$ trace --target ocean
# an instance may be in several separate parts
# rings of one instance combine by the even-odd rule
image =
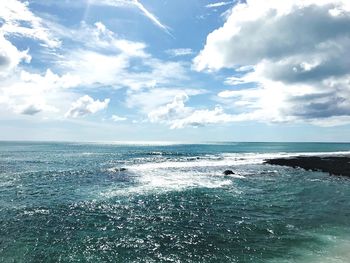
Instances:
[[[220,262],[269,262],[273,263],[302,262],[314,263],[350,262],[350,178],[329,175],[324,173],[263,164],[263,159],[298,155],[350,154],[350,144],[312,143],[266,143],[146,144],[31,142],[0,142],[0,262]],[[236,174],[226,176],[222,174],[228,168]]]

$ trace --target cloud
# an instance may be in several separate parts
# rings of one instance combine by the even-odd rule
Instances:
[[[241,116],[238,116],[225,113],[222,107],[216,106],[213,110],[203,109],[196,109],[185,105],[189,98],[186,93],[183,92],[178,94],[174,97],[173,101],[157,108],[148,113],[148,118],[150,122],[155,123],[164,123],[170,126],[171,129],[179,129],[187,127],[198,127],[205,126],[213,124],[220,124],[232,122],[241,120]]]
[[[121,53],[129,57],[133,57],[146,58],[150,56],[145,51],[146,45],[141,42],[131,41],[117,37],[115,33],[110,30],[101,22],[95,22],[92,26],[83,21],[81,23],[79,28],[73,29],[69,29],[65,27],[58,25],[53,26],[57,34],[64,38],[68,40],[73,41],[73,46],[79,47],[83,46],[88,49],[98,52],[103,51],[105,54],[107,50],[109,53]]]
[[[118,7],[127,7],[136,8],[141,11],[142,14],[150,20],[151,20],[153,24],[154,24],[168,34],[171,35],[170,30],[169,32],[169,27],[160,22],[160,20],[152,13],[147,9],[145,7],[140,1],[136,0],[94,0],[89,2],[91,3],[89,4],[102,5],[108,5]]]
[[[54,57],[50,52],[48,58],[52,68],[43,73],[32,73],[22,69],[21,62],[30,62],[31,57],[28,51],[20,51],[10,42],[0,36],[0,76],[5,76],[0,85],[0,96],[8,98],[1,104],[17,114],[24,112],[39,113],[56,113],[57,116],[50,117],[60,118],[60,112],[65,111],[66,105],[72,103],[85,89],[96,89],[101,87],[110,89],[127,88],[135,91],[143,89],[153,88],[157,85],[166,85],[174,81],[186,78],[183,62],[167,62],[154,58],[146,52],[146,44],[119,38],[102,23],[98,22],[93,25],[82,23],[79,28],[68,28],[55,24],[51,24],[52,31],[62,39],[62,47],[54,52]],[[41,105],[52,105],[57,111],[47,111],[48,107],[38,107],[36,102],[29,109],[41,109],[36,111],[32,110],[28,111],[22,110],[30,105],[29,101],[40,101]],[[64,44],[70,42],[69,47]],[[61,75],[55,72],[62,72]]]
[[[78,29],[70,30],[56,26],[55,31],[65,40],[73,41],[70,48],[61,53],[55,63],[56,67],[61,71],[70,72],[71,75],[77,76],[82,80],[81,84],[88,88],[92,88],[102,86],[113,86],[114,89],[125,87],[135,90],[171,83],[175,80],[180,80],[186,78],[186,73],[183,62],[164,61],[153,57],[146,51],[146,45],[141,42],[137,42],[119,38],[102,23],[97,21],[93,26],[83,23]]]
[[[87,95],[86,95],[76,100],[78,101],[74,102],[69,110],[65,115],[67,118],[72,117],[72,118],[83,117],[97,112],[107,108],[110,101],[110,99],[106,99],[102,101],[98,100],[94,100],[94,99]]]
[[[118,122],[127,120],[127,118],[125,117],[120,116],[116,115],[112,115],[111,119],[115,122]]]
[[[58,66],[65,71],[69,71],[73,76],[78,76],[81,80],[83,85],[87,87],[95,86],[105,86],[114,85],[120,82],[119,79],[120,77],[129,66],[129,62],[128,58],[122,55],[116,54],[109,54],[109,55],[89,50],[78,49],[80,50],[75,50],[65,55],[63,60],[56,62]]]
[[[30,104],[20,105],[14,106],[13,110],[19,114],[32,116],[37,114],[41,112],[56,112],[58,111],[56,108],[39,101],[32,101],[28,103]]]
[[[188,126],[197,127],[205,126],[215,124],[220,124],[234,122],[240,120],[234,115],[230,114],[226,114],[223,109],[219,105],[212,110],[205,109],[203,110],[197,110],[193,111],[190,115],[184,118],[181,118],[173,120],[171,126],[172,129],[178,129],[183,128]]]
[[[215,8],[229,5],[235,2],[233,1],[229,1],[227,2],[218,2],[206,5],[206,8]]]
[[[255,116],[256,120],[269,121],[304,121],[318,124],[324,121],[330,123],[344,123],[344,121],[336,122],[333,118],[346,119],[350,114],[350,98],[349,94],[350,62],[347,58],[350,54],[350,5],[348,1],[342,0],[305,1],[299,0],[280,1],[276,0],[261,1],[257,0],[249,0],[235,6],[222,27],[209,34],[204,48],[194,60],[194,68],[199,71],[215,71],[225,68],[230,68],[237,71],[236,75],[226,80],[226,84],[233,85],[248,83],[255,83],[256,89],[242,90],[238,92],[228,90],[220,93],[218,97],[232,98],[226,102],[236,105],[248,118]],[[332,122],[327,121],[332,118]]]
[[[6,111],[17,114],[30,115],[36,115],[44,112],[46,116],[61,111],[55,106],[51,105],[51,103],[61,106],[63,102],[67,101],[67,94],[58,90],[76,86],[81,81],[70,74],[56,75],[49,69],[42,73],[31,73],[28,71],[32,57],[29,49],[21,50],[13,44],[14,40],[30,38],[33,44],[41,49],[53,50],[60,47],[61,43],[50,31],[47,26],[47,21],[40,18],[30,11],[28,3],[14,0],[0,2],[0,16],[1,20],[0,33],[0,75],[1,79],[0,86],[0,97],[7,98],[0,101],[1,107]],[[29,64],[26,70],[23,69],[23,62]],[[33,69],[37,72],[39,70]]]
[[[156,16],[150,12],[137,0],[133,0],[132,2],[142,11],[144,15],[148,18],[156,25],[162,29],[167,33],[170,35],[169,29],[166,25],[162,24]]]
[[[38,33],[34,40],[46,45],[40,49],[42,57],[40,63],[44,64],[49,62],[51,67],[41,74],[39,69],[35,69],[35,74],[29,71],[30,66],[24,70],[21,63],[30,63],[31,57],[29,50],[20,51],[15,45],[0,34],[0,77],[3,77],[0,86],[1,107],[10,113],[29,115],[38,115],[44,118],[62,119],[61,113],[66,111],[67,105],[72,104],[71,109],[66,113],[65,117],[80,117],[95,112],[96,107],[105,105],[107,107],[109,101],[92,101],[86,98],[75,101],[80,95],[88,89],[106,88],[111,89],[125,88],[130,89],[134,93],[141,92],[159,85],[166,86],[173,82],[187,78],[183,62],[168,62],[152,57],[146,50],[147,46],[143,43],[120,38],[100,21],[91,26],[83,21],[79,27],[68,28],[59,24],[42,20],[29,11],[27,4],[8,1],[16,4],[13,8],[20,8],[4,15],[4,10],[10,9],[1,9],[5,21],[12,25],[11,33],[17,36],[28,37],[32,34]],[[59,49],[52,51],[46,48],[56,47],[56,43],[60,45]],[[20,28],[23,24],[31,30],[15,29],[16,26]],[[52,35],[58,36],[61,42],[49,42],[55,40]],[[20,16],[21,8],[25,8],[26,15]],[[49,26],[50,32],[41,25],[45,22]]]
[[[29,105],[25,107],[20,111],[21,114],[28,115],[34,115],[38,113],[43,110],[41,108],[36,106],[37,105]]]
[[[181,48],[177,49],[172,49],[166,50],[166,53],[173,57],[182,56],[192,55],[194,53],[192,49],[188,48]]]
[[[2,20],[2,24],[0,29],[0,33],[6,36],[11,35],[16,35],[21,37],[25,37],[41,41],[44,46],[52,48],[60,47],[60,41],[54,37],[52,35],[49,30],[45,25],[45,21],[39,17],[34,15],[28,8],[28,2],[23,2],[16,0],[7,0],[0,2],[0,17]]]
[[[74,96],[74,95],[70,93],[70,89],[79,85],[80,79],[69,74],[61,75],[54,74],[51,70],[47,70],[44,74],[36,74],[17,69],[16,73],[3,79],[0,85],[0,95],[7,99],[0,101],[1,106],[4,107],[17,114],[32,115],[36,115],[37,113],[56,114],[60,112],[60,109],[65,109],[65,104],[70,102]]]
[[[33,87],[30,88],[32,92],[35,89],[40,93],[46,90],[63,89],[67,89],[79,86],[82,81],[80,77],[67,73],[63,75],[59,75],[54,73],[48,68],[45,73],[41,74],[31,73],[24,70],[20,71],[20,78],[22,82],[21,86],[25,83]],[[30,89],[27,86],[26,89]]]
[[[184,117],[190,113],[190,109],[187,107],[185,107],[185,103],[188,99],[188,97],[186,93],[179,93],[181,94],[177,94],[172,102],[156,109],[150,112],[148,115],[149,120],[154,123],[161,122],[166,122],[170,121],[170,122],[175,118],[179,118]]]
[[[10,73],[23,61],[28,63],[31,61],[31,57],[28,53],[28,50],[24,51],[20,51],[9,41],[4,38],[5,37],[0,34],[0,76],[4,76]]]
[[[90,25],[83,21],[79,26],[67,27],[53,21],[43,20],[30,11],[27,3],[12,0],[6,4],[2,3],[6,8],[0,10],[1,17],[0,32],[0,103],[3,110],[2,115],[9,113],[16,118],[16,115],[35,116],[36,118],[51,119],[74,118],[82,117],[99,112],[108,107],[110,99],[98,100],[87,95],[81,96],[89,90],[103,89],[108,92],[112,89],[126,88],[126,104],[144,114],[171,101],[178,92],[186,91],[189,95],[202,94],[203,90],[175,88],[173,85],[188,79],[186,67],[190,66],[184,62],[165,61],[154,57],[147,52],[147,45],[142,42],[132,41],[122,38],[110,30],[101,22]],[[35,65],[30,64],[32,55],[30,49],[21,50],[15,45],[12,37],[21,38],[30,38],[35,41],[26,42],[30,47],[34,46]],[[152,20],[151,13],[146,13],[138,1],[120,1],[127,5],[131,2]],[[112,115],[111,121],[125,121],[127,117]],[[189,54],[191,50],[187,49],[173,51],[178,55]],[[25,68],[23,63],[29,63]],[[71,120],[75,122],[80,120]]]
[[[21,62],[30,63],[31,59],[28,49],[20,51],[9,39],[14,37],[27,38],[37,40],[44,46],[52,48],[59,47],[60,42],[50,34],[42,19],[36,16],[29,10],[27,2],[21,2],[16,0],[0,1],[0,17],[1,21],[0,26],[0,76],[4,77],[8,74],[13,72]]]
[[[206,93],[208,91],[201,89],[179,88],[174,88],[168,87],[166,88],[154,88],[146,90],[136,91],[132,90],[127,93],[126,104],[129,108],[139,109],[143,113],[147,115],[148,113],[173,101],[175,97],[181,94],[185,94],[188,96],[194,96]]]
[[[79,77],[86,88],[93,88],[101,86],[109,86],[116,89],[125,87],[134,90],[138,90],[146,88],[151,88],[157,85],[162,85],[171,83],[175,80],[181,80],[186,78],[186,73],[182,62],[166,62],[155,58],[149,57],[144,59],[131,57],[124,53],[108,54],[87,50],[78,49],[70,52],[64,56],[64,59],[56,62],[58,67],[65,71],[69,71],[71,75]]]

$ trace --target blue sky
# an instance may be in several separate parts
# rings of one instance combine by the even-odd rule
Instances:
[[[350,141],[350,63],[349,59],[350,37],[350,5],[344,0],[273,0],[221,1],[189,0],[69,0],[60,1],[45,0],[9,0],[0,2],[0,140],[128,141]]]

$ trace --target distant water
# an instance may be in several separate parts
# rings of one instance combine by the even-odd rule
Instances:
[[[133,145],[52,143],[0,142],[0,262],[221,262],[270,262],[275,263],[294,262],[311,263],[350,262],[350,179],[296,169],[266,165],[262,163],[265,158],[303,154],[347,154],[350,150],[350,144],[286,143],[240,143],[181,145]],[[230,176],[222,176],[224,169],[231,169],[237,174]],[[126,168],[127,171],[118,172],[119,168]]]

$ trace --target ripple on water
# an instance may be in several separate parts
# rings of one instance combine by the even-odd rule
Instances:
[[[349,216],[350,206],[349,181],[339,178],[333,178],[321,173],[313,173],[296,169],[262,165],[263,159],[274,156],[288,156],[288,153],[268,154],[252,154],[231,153],[223,154],[221,148],[209,153],[197,146],[198,153],[193,153],[193,146],[185,149],[163,148],[121,148],[109,146],[83,145],[53,146],[53,152],[40,152],[43,162],[36,162],[35,151],[24,152],[20,146],[14,162],[8,159],[7,174],[0,174],[0,262],[185,262],[283,262],[348,262],[349,254]],[[227,169],[234,170],[235,175],[225,176],[221,173]],[[112,167],[126,167],[127,171],[116,170]]]

